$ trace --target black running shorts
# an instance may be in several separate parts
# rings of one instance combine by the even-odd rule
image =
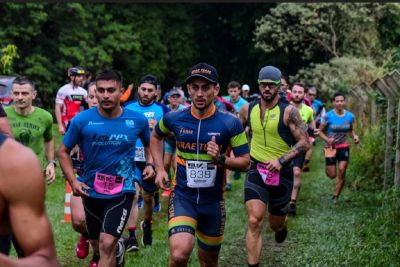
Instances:
[[[245,202],[254,199],[258,199],[264,202],[268,206],[268,210],[270,214],[278,216],[285,216],[287,213],[287,204],[289,203],[292,191],[293,185],[293,167],[292,165],[281,170],[280,175],[280,181],[278,186],[274,186],[266,185],[262,179],[256,167],[258,161],[252,160],[251,167],[246,176],[245,183],[244,194]]]
[[[92,240],[99,239],[100,232],[103,232],[119,238],[121,236],[126,224],[132,207],[134,194],[133,193],[129,193],[115,198],[107,199],[84,197],[82,198],[86,219],[86,226],[89,237]]]

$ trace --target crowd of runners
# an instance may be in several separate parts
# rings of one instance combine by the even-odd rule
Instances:
[[[72,226],[79,236],[75,250],[77,258],[84,259],[93,251],[89,266],[124,266],[126,252],[138,251],[141,246],[151,247],[153,242],[153,213],[162,211],[160,196],[168,197],[169,266],[186,266],[197,242],[200,266],[217,266],[225,229],[226,214],[224,196],[232,187],[230,180],[244,178],[243,197],[248,220],[245,240],[248,266],[259,266],[262,247],[262,228],[266,217],[278,243],[284,242],[288,233],[288,215],[296,216],[301,183],[301,173],[309,171],[313,146],[318,136],[324,143],[327,176],[332,179],[338,176],[332,196],[332,203],[337,202],[345,182],[345,174],[349,159],[349,135],[357,145],[359,139],[353,128],[355,116],[345,108],[346,95],[338,91],[332,98],[333,108],[327,113],[322,102],[316,98],[317,87],[296,82],[289,83],[278,68],[271,66],[261,68],[258,75],[258,89],[251,94],[249,85],[230,80],[227,86],[228,96],[221,97],[218,71],[210,64],[200,63],[191,67],[184,81],[175,83],[172,89],[163,96],[157,77],[151,74],[144,75],[136,84],[123,89],[123,78],[118,71],[111,69],[102,70],[92,79],[85,68],[75,67],[68,69],[69,82],[59,89],[56,96],[55,116],[62,143],[56,150],[52,131],[53,117],[48,111],[32,105],[37,93],[33,79],[25,76],[18,76],[12,83],[13,106],[0,107],[0,257],[0,266],[58,266],[53,235],[44,204],[46,184],[54,183],[57,165],[61,167],[63,177],[72,188],[71,208]],[[19,259],[7,257],[13,244]],[[137,238],[138,227],[142,230],[141,240]]]

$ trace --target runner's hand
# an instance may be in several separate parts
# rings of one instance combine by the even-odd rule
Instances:
[[[211,156],[214,161],[218,161],[219,155],[220,157],[220,152],[218,144],[217,145],[215,136],[212,136],[211,141],[210,140],[207,144],[207,154]]]
[[[319,130],[320,129],[316,128],[314,130],[314,136],[318,136],[319,134]]]
[[[143,180],[151,180],[151,178],[154,178],[155,174],[154,168],[150,165],[149,165],[145,167],[142,174]]]
[[[280,171],[282,167],[278,160],[273,160],[266,162],[266,164],[265,164],[267,168],[270,172],[278,172]]]
[[[63,125],[59,125],[58,128],[59,133],[62,135],[66,134],[65,133],[65,127]]]
[[[360,141],[358,135],[354,135],[353,138],[353,139],[355,143],[355,144],[359,144]]]
[[[55,180],[55,165],[53,163],[49,163],[46,168],[45,172],[47,185],[48,185],[52,184]]]
[[[167,173],[164,168],[159,170],[157,170],[156,175],[155,182],[158,187],[164,190],[168,190],[169,188],[168,186],[170,181]]]
[[[90,189],[90,187],[83,183],[77,180],[75,180],[72,185],[72,187],[73,193],[82,196],[88,196],[90,195],[86,191]]]

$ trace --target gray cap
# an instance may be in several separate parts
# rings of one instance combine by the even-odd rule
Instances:
[[[176,89],[171,89],[168,94],[168,96],[178,95],[181,96],[181,93]]]
[[[264,83],[272,82],[278,84],[280,83],[281,77],[282,76],[281,72],[278,68],[271,66],[265,66],[260,70],[258,78],[258,82],[266,82]]]

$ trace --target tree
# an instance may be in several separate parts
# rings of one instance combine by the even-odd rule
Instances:
[[[15,59],[19,57],[17,51],[17,47],[14,45],[10,44],[1,49],[0,65],[2,73],[3,74],[7,75],[12,73],[12,67]]]

